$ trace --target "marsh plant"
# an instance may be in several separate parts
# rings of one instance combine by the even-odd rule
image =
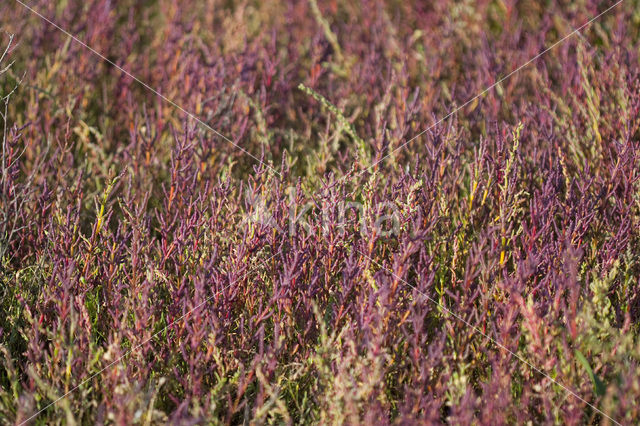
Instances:
[[[0,424],[596,424],[638,424],[640,413],[640,2],[625,0],[569,38],[564,37],[613,5],[613,1],[516,0],[363,1],[79,0],[23,2],[109,59],[108,63],[15,0],[0,1],[0,103],[2,139],[0,182]]]

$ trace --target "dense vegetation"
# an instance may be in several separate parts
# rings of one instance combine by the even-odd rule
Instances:
[[[14,0],[0,3],[1,46],[0,81],[2,141],[0,188],[0,424],[149,423],[475,423],[630,424],[640,422],[640,1],[626,0],[565,41],[561,39],[615,3],[586,0],[300,1],[152,0],[30,0],[27,4],[107,58],[107,62]],[[553,45],[551,49],[513,75],[508,74]]]

